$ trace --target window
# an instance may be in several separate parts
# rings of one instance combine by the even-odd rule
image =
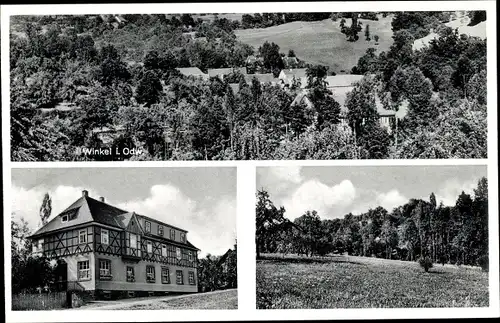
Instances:
[[[195,281],[194,272],[190,271],[189,274],[188,278],[190,286],[191,285],[195,285]]]
[[[130,266],[127,266],[126,269],[126,274],[127,282],[135,282],[135,279],[134,268]]]
[[[177,270],[176,273],[176,282],[178,285],[182,285],[184,284],[183,279],[183,274],[182,270]]]
[[[43,251],[43,247],[44,239],[39,239],[38,242],[38,251],[42,252]]]
[[[190,262],[193,261],[193,252],[192,251],[188,251],[188,259]]]
[[[133,248],[137,248],[137,237],[136,235],[131,233],[130,236],[130,247]]]
[[[176,257],[179,261],[180,260],[182,256],[181,254],[181,250],[178,246],[176,249]]]
[[[170,284],[170,278],[169,269],[166,267],[162,267],[161,275],[162,283],[165,284]]]
[[[181,242],[185,243],[186,239],[186,234],[185,233],[181,233],[180,236]]]
[[[152,253],[152,243],[151,241],[147,241],[147,251],[148,253]]]
[[[146,268],[146,278],[147,282],[155,282],[155,267],[153,266],[149,266],[149,264]]]
[[[166,245],[162,245],[162,255],[163,257],[167,257],[167,249]]]
[[[87,237],[87,235],[86,230],[83,230],[79,231],[79,243],[81,244],[86,243]]]
[[[99,262],[99,271],[100,279],[102,280],[111,279],[111,261],[107,259],[100,259]]]
[[[105,245],[109,244],[109,234],[108,230],[106,230],[102,229],[101,232],[101,243],[103,244],[107,244]]]
[[[66,222],[68,221],[68,214],[65,214],[61,216],[61,222],[65,223]]]
[[[77,262],[78,274],[78,280],[89,280],[90,278],[90,268],[89,261],[87,260],[85,261],[83,261]]]
[[[163,236],[164,232],[163,227],[164,226],[160,225],[158,227],[158,235]]]
[[[147,221],[145,221],[145,231],[149,233],[151,232],[151,222]]]
[[[170,231],[170,238],[171,240],[175,240],[175,231],[176,230],[172,229]]]

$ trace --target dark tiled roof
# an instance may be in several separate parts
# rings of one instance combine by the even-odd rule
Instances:
[[[128,212],[100,201],[94,199],[89,197],[86,197],[88,205],[94,220],[97,222],[108,225],[119,227],[123,229],[126,228],[119,225],[121,224],[114,218],[117,216]]]

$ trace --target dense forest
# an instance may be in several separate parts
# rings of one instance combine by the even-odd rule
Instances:
[[[420,199],[411,199],[405,204],[390,210],[386,210],[380,206],[358,215],[350,213],[341,218],[327,219],[322,220],[316,211],[308,211],[292,222],[285,217],[286,210],[282,207],[276,208],[266,190],[258,191],[256,211],[257,230],[256,234],[257,258],[262,253],[290,253],[306,255],[325,255],[333,253],[345,253],[352,255],[414,261],[427,257],[434,263],[481,266],[484,270],[488,270],[488,188],[487,179],[483,177],[479,180],[472,196],[463,192],[458,196],[454,206],[445,206],[441,203],[437,205],[435,194],[431,193],[428,201]]]
[[[325,77],[336,73],[327,67],[301,63],[307,69],[309,97],[314,109],[291,104],[301,89],[295,86],[285,87],[235,75],[226,78],[212,77],[206,80],[181,74],[176,68],[197,67],[205,73],[210,68],[245,67],[248,56],[261,56],[265,70],[277,75],[283,67],[284,55],[277,44],[265,42],[257,49],[238,41],[233,30],[240,28],[256,28],[293,21],[331,19],[333,24],[351,20],[344,31],[353,41],[357,41],[358,18],[377,20],[377,14],[369,13],[326,14],[322,13],[265,14],[246,17],[243,23],[216,17],[209,21],[186,14],[180,16],[154,15],[124,15],[120,19],[104,16],[12,16],[10,48],[11,87],[10,110],[11,134],[11,157],[13,161],[124,160],[333,159],[381,158],[486,158],[486,40],[459,34],[443,25],[451,16],[444,13],[405,12],[392,14],[393,44],[386,53],[371,47],[352,70],[352,74],[371,74],[357,84],[346,100],[346,123],[341,122],[341,110],[324,81]],[[377,97],[387,110],[396,110],[405,101],[409,111],[389,132],[379,124],[376,106]],[[110,147],[112,152],[126,148],[139,148],[143,153],[135,156],[99,155],[82,155],[80,149]],[[414,51],[412,45],[415,39],[429,33],[432,29],[440,35],[422,50]],[[100,129],[123,129],[106,144],[98,134]],[[470,13],[478,21],[486,17]],[[229,81],[238,83],[237,89],[229,85]],[[287,56],[295,56],[292,49]],[[62,105],[68,109],[56,109]]]

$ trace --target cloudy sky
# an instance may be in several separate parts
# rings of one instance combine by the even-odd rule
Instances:
[[[203,257],[208,253],[220,255],[233,246],[236,236],[236,169],[228,167],[186,168],[68,168],[46,169],[12,169],[12,210],[17,218],[24,217],[33,230],[39,225],[39,210],[45,193],[48,192],[52,198],[52,217],[57,215],[80,197],[83,189],[88,190],[90,196],[96,199],[103,195],[108,203],[123,209],[145,215],[187,230],[189,241],[199,248]]]
[[[257,189],[264,189],[268,191],[272,200],[276,206],[284,206],[286,210],[286,216],[291,219],[301,216],[306,210],[316,210],[321,218],[342,218],[348,213],[358,214],[380,205],[390,211],[395,207],[404,204],[411,198],[420,198],[428,200],[431,193],[435,193],[438,204],[442,201],[446,205],[454,205],[459,194],[463,191],[471,195],[480,178],[486,175],[486,166],[383,166],[371,167],[325,166],[323,167],[257,167]]]

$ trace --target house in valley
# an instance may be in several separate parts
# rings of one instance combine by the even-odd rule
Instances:
[[[333,99],[340,104],[341,112],[341,123],[346,126],[347,123],[347,114],[348,110],[346,106],[346,102],[347,94],[353,90],[356,83],[362,79],[365,75],[337,75],[333,76],[327,76],[325,79],[325,87],[332,92]],[[381,126],[387,129],[390,134],[392,131],[393,124],[395,124],[396,120],[404,117],[406,113],[406,107],[407,103],[403,102],[398,109],[398,111],[387,109],[385,108],[378,95],[375,95],[375,107],[379,117],[379,121]],[[292,105],[301,104],[309,109],[313,109],[313,104],[309,97],[309,91],[303,83],[307,84],[307,77],[303,77],[301,80],[301,89],[292,103]]]
[[[103,197],[96,199],[89,196],[88,191],[84,190],[82,196],[31,236],[33,254],[42,255],[60,263],[58,269],[61,274],[59,283],[65,283],[68,289],[77,286],[91,297],[100,298],[117,297],[130,297],[140,295],[162,294],[174,292],[185,293],[197,293],[197,257],[199,249],[190,243],[187,237],[188,231],[149,217],[120,209],[107,203]]]
[[[300,81],[301,82],[301,86],[305,87],[307,84],[307,72],[306,74],[307,69],[305,68],[299,68],[295,69],[282,69],[278,77],[278,80],[279,78],[281,84],[285,86],[287,85],[290,86],[293,84],[294,80],[296,81]]]
[[[244,67],[235,67],[233,68],[225,68],[209,69],[207,70],[207,74],[211,77],[219,77],[222,81],[224,78],[224,76],[235,73],[239,73],[243,75],[247,74],[246,73],[246,68]]]
[[[182,68],[176,68],[176,70],[180,72],[182,75],[187,76],[192,76],[198,78],[200,78],[204,80],[208,80],[209,79],[209,75],[205,73],[204,73],[197,67],[186,67]]]

